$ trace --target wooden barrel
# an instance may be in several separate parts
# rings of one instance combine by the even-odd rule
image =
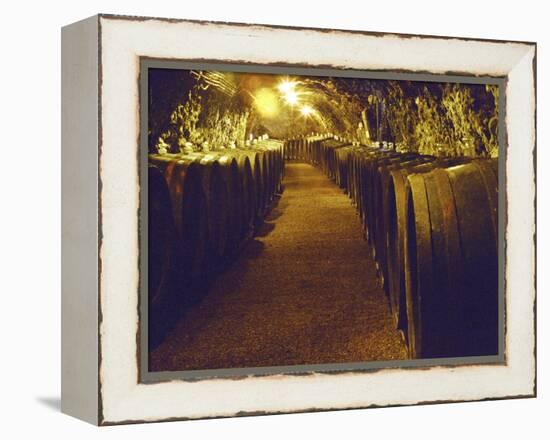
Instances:
[[[298,157],[296,153],[298,140],[296,139],[291,139],[289,140],[288,140],[285,146],[285,158],[288,160],[294,160]]]
[[[193,292],[185,287],[202,277],[207,252],[208,230],[207,224],[208,218],[206,198],[203,190],[201,169],[198,158],[195,154],[170,161],[165,167],[164,174],[169,189],[175,228],[178,246],[176,270],[177,274],[177,285],[181,287],[184,295],[181,301],[185,303],[194,301]]]
[[[301,140],[301,160],[305,162],[309,162],[311,160],[309,159],[308,146],[309,142],[307,137],[303,137]]]
[[[345,141],[341,141],[334,139],[324,139],[319,142],[320,148],[321,159],[320,164],[321,168],[326,175],[330,178],[334,180],[336,179],[336,152],[338,149],[349,145],[349,143]]]
[[[363,149],[356,153],[355,158],[355,192],[354,197],[359,215],[362,223],[364,233],[366,234],[366,195],[367,187],[364,162],[369,159],[372,155],[380,153]]]
[[[256,213],[256,193],[253,170],[251,163],[250,156],[239,152],[236,157],[238,164],[241,183],[240,184],[242,192],[240,223],[240,239],[243,240],[249,236],[253,231]]]
[[[295,156],[295,160],[300,161],[302,161],[303,157],[302,155],[303,145],[303,138],[300,137],[296,139],[296,145]]]
[[[389,268],[388,263],[387,234],[387,226],[390,220],[387,215],[388,193],[391,177],[391,171],[403,168],[408,168],[428,162],[432,162],[436,159],[432,156],[404,155],[395,160],[381,162],[376,169],[373,182],[373,215],[372,234],[373,238],[374,254],[378,265],[382,286],[391,303]],[[397,318],[397,312],[393,318]]]
[[[348,189],[349,159],[348,158],[353,151],[354,147],[349,146],[347,147],[342,147],[336,151],[336,184],[348,194],[349,194]]]
[[[316,156],[317,152],[317,148],[319,141],[324,138],[317,136],[313,136],[308,138],[308,142],[309,160],[311,164],[316,165],[317,163],[317,158]]]
[[[263,198],[264,186],[264,182],[262,170],[263,161],[262,154],[257,152],[251,152],[253,159],[250,164],[253,165],[253,170],[255,186],[256,192],[255,193],[256,203],[255,222],[263,216],[263,212],[264,203]]]
[[[175,242],[176,238],[176,232],[173,217],[170,193],[163,174],[158,167],[150,165],[148,169],[148,286],[149,307],[173,296],[173,273],[176,250]]]
[[[355,206],[357,206],[356,195],[357,195],[356,188],[356,182],[357,176],[356,169],[357,155],[360,148],[354,148],[350,153],[348,157],[348,163],[347,167],[348,171],[347,188],[348,195]]]
[[[286,139],[284,143],[284,156],[285,160],[290,160],[290,151],[292,139]]]
[[[276,178],[277,178],[276,192],[281,194],[282,190],[282,181],[284,177],[284,165],[285,165],[283,153],[283,146],[281,142],[278,142],[276,146],[276,156],[277,170],[277,174]]]
[[[362,183],[363,187],[362,198],[362,205],[364,212],[363,217],[365,234],[369,244],[372,246],[373,254],[376,259],[380,260],[376,253],[377,251],[376,242],[378,209],[375,187],[377,176],[377,171],[379,167],[397,164],[403,161],[414,159],[418,156],[414,153],[406,154],[402,154],[391,152],[380,151],[365,158],[362,171],[363,177]]]
[[[261,191],[258,195],[259,197],[259,201],[260,215],[263,217],[265,214],[267,207],[269,203],[269,182],[270,178],[269,169],[269,162],[267,152],[258,150],[257,152],[259,156],[260,160],[260,171],[261,187]]]
[[[256,224],[259,219],[263,216],[264,208],[264,180],[262,171],[263,157],[263,152],[250,149],[243,149],[238,151],[249,158],[252,171],[253,179],[254,195],[255,199],[254,204],[254,223]]]
[[[283,176],[284,170],[284,162],[282,154],[282,142],[275,140],[266,141],[267,146],[271,149],[273,156],[273,160],[274,168],[273,172],[274,186],[273,190],[275,195],[281,192],[281,184]],[[303,141],[305,144],[305,139]]]
[[[311,142],[311,153],[312,163],[317,166],[321,165],[320,164],[320,143],[322,139],[318,137],[314,137],[310,142]]]
[[[469,162],[469,158],[446,158],[419,164],[411,164],[406,166],[390,168],[390,178],[387,185],[387,190],[384,199],[385,203],[384,210],[387,260],[390,307],[397,327],[407,335],[406,300],[405,291],[404,242],[406,223],[406,191],[407,175],[412,174],[424,173],[439,167],[443,168]]]
[[[359,148],[354,148],[350,153],[348,157],[348,164],[347,168],[348,170],[347,189],[348,195],[351,200],[353,205],[357,206],[357,190],[356,192],[357,170],[356,165]]]
[[[267,165],[266,188],[266,204],[269,206],[273,199],[275,192],[275,155],[273,150],[263,146],[263,150],[266,156]]]
[[[303,137],[302,140],[302,161],[308,163],[310,162],[309,147],[309,138],[307,137]]]
[[[171,198],[167,183],[160,168],[149,164],[148,171],[148,215],[147,219],[148,241],[148,303],[149,307],[148,340],[150,349],[154,349],[162,340],[169,329],[173,326],[178,316],[179,307],[184,304],[187,293],[184,285],[178,285],[178,261],[179,243],[173,217]]]
[[[452,165],[452,162],[439,160],[425,163],[414,163],[390,168],[384,199],[385,203],[384,209],[387,260],[387,269],[390,309],[396,325],[407,337],[407,329],[404,262],[404,240],[406,225],[406,215],[405,194],[407,175],[414,173],[422,173],[430,171],[439,166],[445,166]]]
[[[285,155],[290,158],[301,159],[302,157],[304,139],[300,138],[287,141],[286,144],[281,141],[273,139],[269,139],[259,140],[257,144],[251,151],[261,153],[260,158],[261,162],[260,167],[262,178],[262,191],[261,198],[263,199],[260,206],[264,213],[266,208],[271,202],[276,194],[280,193],[282,189],[282,180],[284,172],[284,165]]]
[[[275,166],[274,173],[275,185],[274,190],[275,194],[280,194],[282,190],[282,185],[281,187],[283,177],[284,169],[284,162],[282,154],[282,150],[280,145],[272,145],[274,153],[274,168]]]
[[[371,199],[372,191],[372,164],[380,159],[383,159],[387,157],[385,153],[377,149],[364,148],[358,151],[356,155],[355,172],[355,200],[359,215],[362,222],[364,237],[371,243],[372,241],[369,235],[369,228],[371,223],[372,211],[372,203]]]
[[[316,165],[322,168],[323,164],[323,149],[322,142],[325,140],[321,138],[322,139],[317,139],[315,143],[316,149]]]
[[[237,159],[234,155],[229,152],[223,152],[216,156],[217,161],[220,165],[226,189],[226,200],[225,202],[227,209],[226,234],[227,238],[226,248],[222,256],[228,256],[236,252],[239,246],[241,238],[243,203],[243,193],[242,180]]]
[[[205,154],[200,161],[201,178],[202,188],[206,199],[207,221],[208,230],[207,253],[204,269],[205,274],[212,273],[218,268],[221,261],[226,254],[228,243],[228,232],[229,202],[226,184],[224,180],[222,168],[215,154]]]
[[[433,357],[493,355],[498,353],[498,255],[497,251],[498,227],[497,215],[498,189],[494,161],[476,160],[471,162],[444,169],[439,168],[424,174],[413,174],[408,176],[406,193],[405,278],[409,351],[412,357]]]

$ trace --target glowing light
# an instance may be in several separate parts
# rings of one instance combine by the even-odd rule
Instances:
[[[260,114],[265,117],[273,117],[278,113],[279,109],[279,103],[278,99],[277,94],[268,88],[262,88],[257,91],[253,97],[254,99],[254,105]]]
[[[312,107],[308,105],[303,105],[300,109],[301,114],[306,117],[312,114],[314,111]]]
[[[290,90],[284,94],[284,99],[287,104],[292,105],[296,105],[298,102],[298,95],[294,90]]]
[[[298,82],[285,78],[278,84],[277,88],[282,95],[284,102],[292,106],[296,105],[299,100],[299,93],[296,89],[298,84]]]
[[[281,93],[286,94],[295,90],[297,83],[297,82],[286,79],[279,83],[278,88],[278,89]]]

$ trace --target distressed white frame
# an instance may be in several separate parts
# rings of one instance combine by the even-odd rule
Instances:
[[[534,395],[535,391],[535,198],[535,78],[534,65],[536,46],[531,43],[520,43],[372,34],[357,32],[280,28],[256,25],[222,24],[99,16],[100,156],[99,160],[101,245],[99,251],[100,348],[98,422],[104,424],[141,421],[229,416],[250,413],[266,413],[408,404],[423,402],[475,400]],[[230,62],[274,63],[372,70],[399,70],[480,75],[506,76],[507,173],[506,280],[506,365],[491,365],[397,369],[388,369],[375,372],[287,376],[247,377],[239,380],[217,379],[194,382],[174,381],[150,384],[138,384],[137,334],[138,330],[138,223],[139,189],[138,170],[139,108],[138,77],[140,70],[139,57]]]

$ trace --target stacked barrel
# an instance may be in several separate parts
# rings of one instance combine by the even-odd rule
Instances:
[[[493,355],[498,353],[498,163],[496,159],[442,158],[357,145],[331,137],[316,136],[290,140],[285,145],[286,159],[306,161],[317,166],[346,192],[357,209],[363,227],[364,237],[372,251],[396,328],[402,332],[412,358],[424,358]]]
[[[148,171],[148,238],[149,260],[148,281],[150,325],[149,336],[151,345],[155,345],[165,332],[181,308],[200,300],[217,272],[241,250],[242,246],[253,234],[256,227],[260,224],[276,194],[281,191],[284,168],[283,143],[276,140],[260,140],[254,146],[244,149],[227,149],[204,153],[150,155]]]
[[[328,135],[320,135],[304,136],[286,140],[284,144],[284,158],[288,161],[303,161],[315,164],[318,164],[321,160],[321,154],[319,148],[320,144],[319,142],[323,140],[332,139],[332,137]]]

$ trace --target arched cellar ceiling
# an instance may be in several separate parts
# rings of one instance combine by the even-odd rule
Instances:
[[[210,149],[242,145],[256,137],[264,135],[285,139],[313,133],[330,133],[356,142],[367,143],[375,141],[392,143],[400,151],[416,151],[426,154],[498,157],[498,86],[494,85],[322,77],[163,69],[149,69],[149,143],[151,152],[157,150],[160,144],[174,152],[186,145],[199,150],[206,141]]]

